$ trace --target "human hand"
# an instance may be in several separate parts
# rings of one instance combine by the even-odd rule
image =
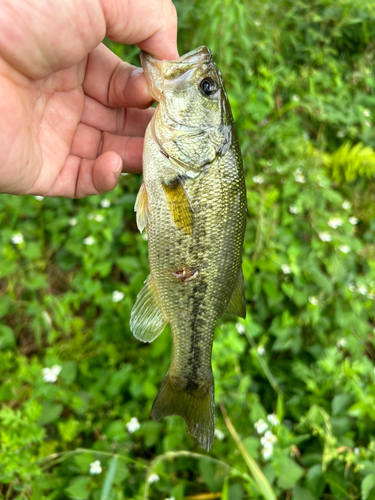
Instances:
[[[80,197],[107,192],[115,187],[121,172],[140,172],[142,164],[143,135],[153,112],[149,107],[152,101],[142,70],[123,62],[100,42],[106,35],[114,41],[136,45],[159,59],[173,59],[178,57],[176,45],[177,21],[175,9],[170,0],[64,0],[60,2],[45,0],[6,0],[0,4],[0,192],[14,194],[30,194],[48,196]]]

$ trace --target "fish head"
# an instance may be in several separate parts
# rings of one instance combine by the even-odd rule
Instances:
[[[163,151],[176,163],[198,172],[203,166],[209,164],[220,154],[224,153],[230,144],[232,135],[232,117],[221,74],[213,59],[211,51],[207,47],[202,46],[173,61],[158,60],[149,54],[142,52],[141,57],[142,66],[149,85],[151,94],[159,104],[153,125],[154,129],[154,135]]]

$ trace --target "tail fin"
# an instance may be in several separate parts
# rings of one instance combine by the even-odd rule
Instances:
[[[168,415],[179,415],[184,419],[189,429],[190,434],[197,438],[199,445],[208,452],[212,446],[214,438],[215,422],[214,387],[213,377],[203,386],[196,385],[192,388],[188,386],[183,388],[179,385],[173,383],[173,379],[168,372],[164,378],[152,408],[151,415],[154,420],[158,420]]]

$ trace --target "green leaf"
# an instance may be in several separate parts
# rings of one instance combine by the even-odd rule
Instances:
[[[0,304],[0,318],[1,318],[7,314],[10,308],[12,301],[11,297],[7,295],[1,295]]]
[[[353,400],[352,396],[348,394],[339,394],[334,397],[332,401],[332,415],[336,415],[343,411],[343,410],[348,408],[351,404]]]
[[[230,486],[228,492],[228,499],[231,500],[242,500],[242,499],[244,495],[244,491],[241,485],[242,484],[237,483]]]
[[[61,364],[62,368],[62,370],[59,376],[68,383],[72,383],[75,379],[77,374],[77,363],[74,361],[66,361]]]
[[[298,485],[296,485],[292,490],[292,500],[317,500],[317,497],[313,496],[308,490]]]
[[[228,473],[228,469],[216,464],[211,461],[203,459],[199,461],[199,470],[201,474],[204,481],[212,492],[218,492],[222,487],[224,480]]]
[[[8,326],[0,324],[0,349],[5,349],[13,347],[15,344],[15,336],[13,330]]]
[[[171,490],[170,496],[175,498],[175,500],[183,500],[185,491],[185,486],[184,482],[180,482],[180,483],[174,486]]]
[[[74,478],[70,483],[69,487],[64,490],[72,500],[86,500],[89,496],[89,491],[87,487],[90,481],[90,478],[81,476]]]
[[[111,460],[104,480],[101,492],[100,500],[108,500],[112,487],[117,469],[118,463],[118,456],[115,455]]]
[[[363,480],[361,484],[361,488],[362,500],[374,500],[375,498],[375,474],[368,474]]]
[[[304,470],[290,458],[284,456],[280,456],[275,463],[275,467],[278,478],[278,482],[280,487],[284,489],[288,489],[293,487],[298,481],[302,477]]]
[[[46,425],[56,420],[60,417],[61,414],[63,409],[63,405],[59,403],[57,404],[52,403],[48,402],[42,403],[43,408],[42,413],[38,419],[38,421],[37,421],[39,425]]]

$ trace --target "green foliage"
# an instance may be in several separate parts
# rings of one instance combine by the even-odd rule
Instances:
[[[325,156],[325,165],[331,170],[330,175],[334,181],[340,183],[347,182],[349,183],[357,179],[361,176],[365,176],[369,179],[375,175],[375,151],[371,148],[360,143],[352,146],[350,142],[346,142],[331,155],[327,154]]]
[[[130,310],[148,272],[147,243],[137,231],[133,208],[141,180],[136,176],[123,176],[118,187],[106,196],[77,200],[0,196],[0,497],[24,499],[167,499],[221,492],[223,500],[282,498],[297,500],[375,499],[375,344],[375,223],[374,219],[375,185],[371,173],[374,163],[375,72],[374,67],[375,9],[372,2],[317,0],[255,0],[251,2],[228,0],[176,1],[179,16],[179,49],[182,54],[203,43],[212,49],[227,86],[243,152],[248,192],[248,218],[243,261],[247,302],[247,319],[239,322],[227,316],[218,323],[213,352],[213,368],[216,382],[217,436],[209,457],[204,458],[181,418],[170,417],[156,423],[149,419],[152,402],[172,356],[169,330],[148,346],[135,341],[129,329]],[[138,50],[105,41],[124,60],[138,64]],[[218,405],[224,403],[238,440],[226,426]]]

